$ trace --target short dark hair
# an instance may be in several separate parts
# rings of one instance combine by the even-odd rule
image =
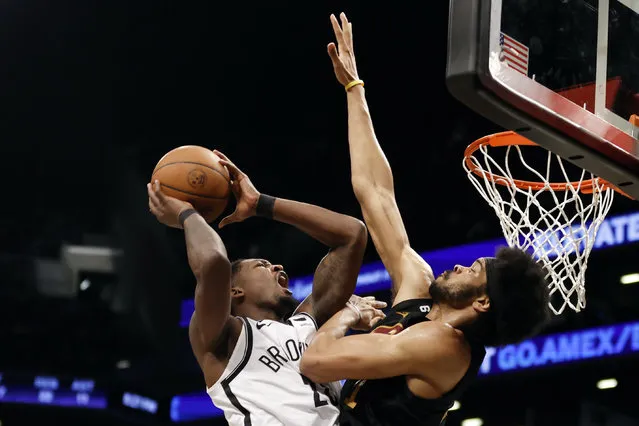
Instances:
[[[241,269],[242,265],[242,262],[246,260],[247,259],[235,259],[231,264],[231,283],[233,283],[236,275]]]
[[[235,280],[236,274],[240,271],[242,267],[242,262],[247,259],[237,259],[232,262],[231,263],[231,273],[230,282],[232,287],[236,285]],[[234,303],[232,301],[231,306],[231,315],[235,315],[234,307]]]
[[[495,258],[486,259],[487,283],[486,288],[490,303],[490,307],[487,313],[483,313],[480,317],[480,335],[483,344],[490,346],[498,346],[518,342],[539,332],[547,323],[550,319],[549,298],[548,284],[545,278],[546,270],[529,254],[519,248],[503,247],[498,250]]]

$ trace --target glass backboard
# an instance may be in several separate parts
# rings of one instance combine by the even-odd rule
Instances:
[[[450,92],[476,111],[510,130],[521,130],[523,135],[581,167],[618,185],[635,199],[639,198],[639,64],[639,0],[450,0],[447,82]]]
[[[503,0],[499,11],[499,3],[495,2],[495,14],[491,36],[491,50],[496,53],[496,60],[491,66],[494,77],[506,82],[509,74],[503,71],[504,66],[519,72],[525,77],[570,100],[635,138],[639,135],[639,128],[630,123],[632,115],[639,115],[639,0],[575,0],[557,1]]]

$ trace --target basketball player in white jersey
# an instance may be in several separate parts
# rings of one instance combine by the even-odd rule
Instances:
[[[360,220],[315,206],[260,194],[246,175],[222,154],[216,151],[231,176],[231,184],[237,203],[235,212],[221,221],[220,227],[258,215],[292,225],[331,248],[316,268],[311,295],[300,304],[288,289],[288,278],[282,266],[260,259],[241,260],[230,263],[222,239],[189,204],[164,195],[158,181],[148,185],[150,211],[165,225],[184,228],[189,263],[197,280],[195,292],[195,311],[191,319],[189,333],[192,349],[204,375],[208,393],[216,406],[224,411],[226,419],[231,426],[291,425],[318,426],[337,424],[340,383],[315,384],[300,374],[299,365],[302,354],[321,325],[344,306],[354,291],[367,240],[366,228]],[[378,308],[386,305],[382,302],[373,302]]]

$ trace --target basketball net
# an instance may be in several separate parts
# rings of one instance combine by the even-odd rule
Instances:
[[[537,146],[529,149],[543,150],[532,142],[513,132],[505,132],[483,138],[470,145],[466,151],[463,165],[471,182],[496,213],[500,221],[502,230],[508,245],[529,252],[545,268],[550,294],[550,307],[556,315],[561,314],[567,306],[577,312],[586,307],[585,286],[585,275],[588,259],[600,227],[612,204],[615,191],[604,181],[583,170],[576,179],[570,179],[561,157],[547,151],[546,162],[543,166],[535,159],[535,167],[530,166],[523,157],[522,145]],[[514,169],[532,176],[539,182],[519,180],[510,172]]]

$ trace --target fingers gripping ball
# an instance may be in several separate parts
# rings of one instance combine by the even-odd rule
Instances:
[[[227,205],[230,192],[230,177],[228,171],[219,163],[220,158],[210,150],[197,146],[181,146],[164,155],[157,164],[153,172],[151,181],[159,180],[163,194],[191,203],[198,212],[204,217],[207,222],[212,222],[223,212]]]

